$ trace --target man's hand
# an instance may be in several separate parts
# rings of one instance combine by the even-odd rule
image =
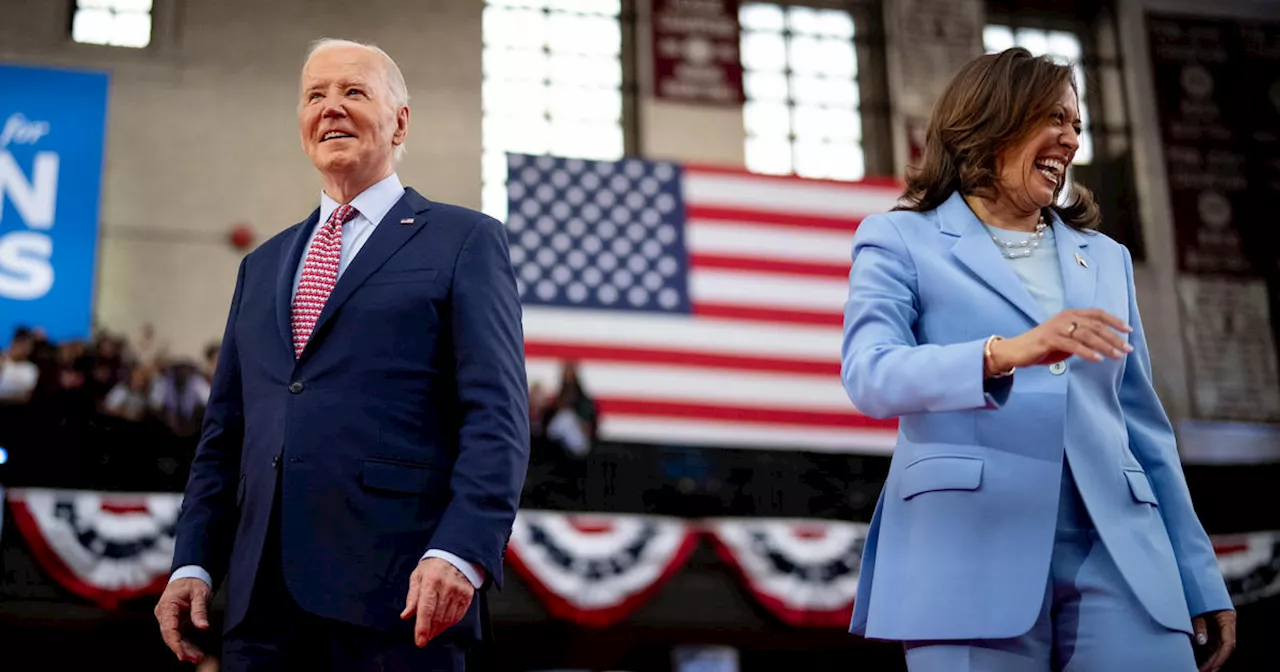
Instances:
[[[1225,610],[1198,615],[1192,619],[1196,648],[1212,647],[1207,649],[1212,655],[1199,665],[1199,672],[1217,672],[1224,664],[1236,646],[1236,612],[1232,610]]]
[[[169,583],[162,594],[154,611],[164,642],[180,661],[199,663],[206,655],[195,645],[183,637],[180,629],[185,619],[189,617],[190,623],[201,630],[206,630],[209,626],[207,610],[212,591],[209,585],[197,578],[181,578]]]
[[[474,596],[475,588],[457,568],[443,559],[433,557],[420,561],[411,575],[405,608],[400,616],[403,621],[412,618],[416,613],[415,644],[419,647],[423,647],[449,627],[459,622],[466,613]]]

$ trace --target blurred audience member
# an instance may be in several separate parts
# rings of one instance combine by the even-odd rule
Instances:
[[[98,335],[95,344],[95,356],[92,377],[95,390],[103,395],[115,387],[117,383],[127,380],[125,364],[125,346],[122,338],[103,332]]]
[[[150,405],[175,435],[186,437],[195,435],[200,429],[204,410],[210,394],[210,386],[194,362],[187,360],[180,360],[168,366],[165,372],[157,379],[151,390]]]
[[[32,359],[35,346],[35,340],[30,330],[20,327],[15,332],[7,350],[0,354],[0,403],[25,403],[30,399],[39,379],[39,369]]]
[[[152,381],[152,367],[139,365],[132,370],[128,382],[122,380],[115,385],[107,395],[103,403],[103,412],[113,416],[138,423],[146,417],[149,407],[150,388]]]
[[[132,358],[136,363],[151,366],[159,366],[166,355],[166,347],[156,337],[154,327],[151,323],[143,323],[138,338],[132,342]]]
[[[82,341],[66,341],[53,346],[52,355],[45,363],[32,398],[32,404],[53,408],[57,413],[78,418],[84,417],[94,409],[95,401],[92,388],[87,385],[93,366],[93,358]]]
[[[554,404],[554,411],[546,426],[547,436],[561,444],[568,453],[581,458],[589,453],[596,437],[597,429],[597,405],[584,389],[579,377],[577,362],[567,362],[563,369],[560,389]]]
[[[535,437],[545,436],[546,424],[554,400],[541,381],[534,381],[529,388],[529,415],[531,435]]]
[[[206,380],[211,383],[217,363],[219,353],[221,346],[221,342],[213,342],[206,346],[204,353],[204,361],[203,374]]]

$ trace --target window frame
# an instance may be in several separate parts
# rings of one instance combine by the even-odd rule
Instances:
[[[108,49],[118,52],[146,52],[152,50],[157,43],[158,33],[158,24],[157,11],[162,3],[153,0],[147,15],[150,20],[148,39],[148,43],[140,47],[92,42],[86,42],[75,39],[74,33],[76,17],[80,10],[81,0],[69,0],[68,7],[66,36],[68,41],[77,47],[84,47],[98,49]]]
[[[853,20],[854,34],[851,39],[856,65],[854,81],[858,90],[858,100],[854,111],[860,119],[861,133],[855,142],[861,149],[863,157],[863,175],[858,180],[892,176],[895,172],[891,131],[891,112],[886,73],[886,45],[881,4],[870,0],[744,0],[743,4],[771,4],[782,8],[803,7],[818,9],[833,9],[847,12]],[[794,163],[796,136],[794,129],[788,129],[787,139],[792,151],[792,167],[785,175],[797,176]],[[749,97],[745,102],[742,125],[744,155],[747,141],[753,137],[746,124],[745,105],[752,101]],[[796,100],[789,89],[786,104],[789,111],[796,109]],[[791,68],[788,62],[783,71],[790,85]],[[812,178],[845,181],[858,181],[835,178]],[[750,72],[743,63],[744,76]],[[784,28],[784,36],[790,33]]]
[[[618,60],[620,75],[617,91],[621,102],[618,121],[622,142],[622,152],[616,158],[635,154],[638,146],[637,109],[638,90],[635,49],[636,41],[636,23],[635,0],[620,0],[617,18],[620,37]],[[505,220],[506,206],[495,209],[496,203],[486,203],[485,193],[495,185],[487,179],[486,158],[500,150],[491,148],[484,129],[488,116],[485,107],[483,88],[491,79],[482,70],[481,83],[482,88],[481,113],[482,121],[480,154],[481,158],[481,207],[486,213]],[[481,59],[491,43],[485,36],[482,23],[481,34]],[[545,76],[539,83],[544,90],[552,90],[550,79]],[[481,2],[481,16],[493,4],[488,0]],[[544,7],[540,9],[544,14],[559,13],[565,11]],[[543,54],[554,53],[549,42],[542,45]],[[584,158],[573,154],[555,153],[566,158]],[[543,118],[548,120],[553,119],[549,112],[544,111]],[[504,155],[509,150],[501,149]]]

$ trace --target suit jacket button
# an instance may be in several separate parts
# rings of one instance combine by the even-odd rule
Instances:
[[[1061,375],[1067,370],[1067,366],[1065,362],[1060,361],[1052,364],[1049,368],[1050,372],[1054,375]]]
[[[303,383],[295,381],[290,384],[288,389],[291,393],[298,394],[302,392],[304,388]]]

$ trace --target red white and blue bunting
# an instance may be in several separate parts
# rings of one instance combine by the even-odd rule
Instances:
[[[507,557],[509,564],[527,583],[552,616],[586,626],[601,627],[619,623],[652,596],[684,565],[704,534],[758,602],[784,623],[803,628],[845,628],[854,599],[866,524],[831,521],[757,518],[693,520],[656,516],[616,514],[579,514],[525,509],[517,516]],[[37,562],[60,586],[107,609],[136,597],[158,594],[166,583],[172,557],[174,526],[182,496],[171,493],[120,494],[73,490],[12,489],[5,492],[16,530]],[[1217,536],[1213,539],[1227,587],[1237,607],[1280,594],[1280,531]]]
[[[708,522],[708,527],[721,558],[734,568],[756,599],[779,619],[795,627],[847,627],[850,620],[859,574],[862,552],[868,529],[866,524],[831,521],[768,519],[722,519]]]
[[[506,559],[528,583],[553,616],[588,626],[605,627],[619,622],[642,604],[681,567],[695,548],[697,529],[686,520],[666,517],[633,515],[586,515],[524,510],[516,517]]]
[[[1214,546],[1227,587],[1235,605],[1239,606],[1280,594],[1280,532],[1258,532],[1238,535],[1222,535],[1213,537]]]
[[[158,594],[165,585],[174,549],[174,528],[182,496],[174,493],[121,494],[86,491],[42,489],[11,489],[7,494],[14,524],[39,564],[63,587],[108,609],[114,608],[122,601],[143,595]]]

